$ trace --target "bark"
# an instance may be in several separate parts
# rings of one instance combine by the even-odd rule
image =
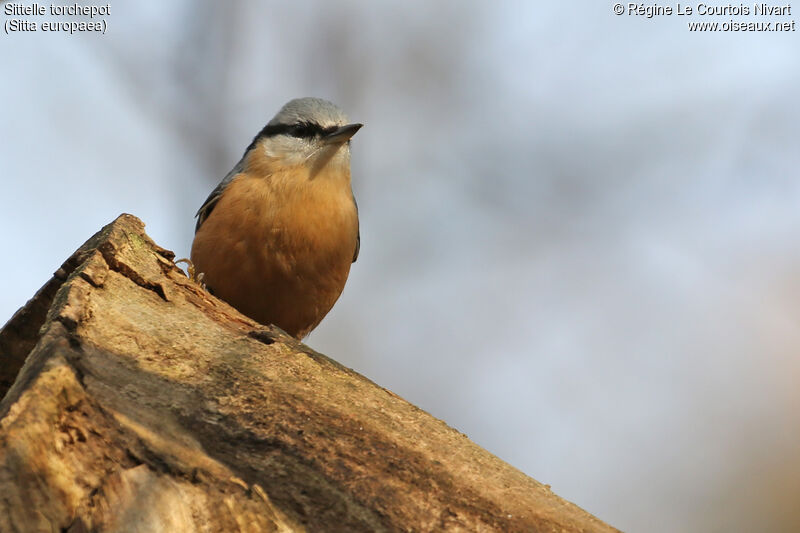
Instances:
[[[0,332],[0,458],[0,531],[250,532],[273,531],[609,531],[613,529],[471,442],[467,437],[404,400],[274,328],[256,324],[191,281],[172,262],[173,254],[151,242],[138,218],[124,214],[85,243]]]

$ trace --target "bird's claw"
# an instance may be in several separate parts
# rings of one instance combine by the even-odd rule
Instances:
[[[184,263],[188,266],[186,268],[188,275],[189,279],[198,284],[204,289],[206,288],[204,281],[204,273],[198,273],[194,265],[190,259],[186,258],[182,258],[174,261],[175,264]]]

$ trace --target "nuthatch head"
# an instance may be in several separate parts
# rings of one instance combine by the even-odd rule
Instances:
[[[195,271],[202,274],[204,283],[212,293],[261,323],[274,324],[298,338],[306,336],[331,309],[344,287],[351,264],[359,256],[360,240],[357,206],[351,189],[349,139],[361,128],[362,124],[349,124],[343,112],[332,103],[318,98],[301,98],[289,101],[255,137],[240,160],[213,191],[198,211],[196,230],[191,256]]]

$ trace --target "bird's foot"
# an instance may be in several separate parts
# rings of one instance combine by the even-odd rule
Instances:
[[[194,265],[190,259],[186,258],[182,258],[174,261],[175,264],[184,263],[188,266],[186,268],[188,275],[189,279],[200,285],[203,289],[207,289],[204,282],[204,273],[198,273]]]

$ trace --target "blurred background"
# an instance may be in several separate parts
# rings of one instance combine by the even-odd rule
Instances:
[[[188,257],[196,210],[258,131],[289,98],[315,95],[334,101],[365,126],[352,141],[354,188],[360,205],[362,249],[342,298],[307,343],[446,421],[487,449],[612,525],[627,531],[800,531],[800,190],[800,105],[800,44],[797,33],[689,33],[686,17],[616,17],[609,2],[335,2],[145,1],[112,4],[106,35],[31,32],[0,35],[0,179],[2,183],[0,218],[0,323],[4,323],[81,243],[123,211],[139,216],[157,243]],[[723,22],[739,17],[690,18]],[[779,22],[792,17],[751,18]]]

